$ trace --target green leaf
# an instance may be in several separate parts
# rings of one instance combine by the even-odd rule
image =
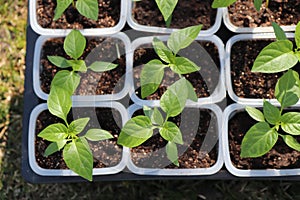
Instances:
[[[70,94],[63,89],[58,87],[51,87],[50,93],[48,97],[47,103],[50,113],[62,119],[67,123],[67,116],[71,108],[72,104],[71,98]]]
[[[280,111],[279,109],[270,103],[268,101],[264,100],[263,105],[263,110],[264,116],[267,122],[273,125],[276,125],[280,120],[280,115],[281,117]]]
[[[277,23],[273,22],[272,23],[272,24],[276,37],[277,40],[287,40],[287,38],[284,31],[283,30]]]
[[[177,166],[179,166],[178,158],[178,154],[177,145],[174,143],[169,141],[166,146],[166,150],[167,156],[170,161]]]
[[[166,121],[163,126],[164,127],[160,128],[160,133],[161,135],[165,140],[173,142],[179,144],[183,144],[182,135],[181,131],[180,130],[175,123],[168,121]]]
[[[160,84],[163,78],[164,74],[164,69],[166,66],[160,60],[154,59],[145,64],[141,72],[141,78],[140,76],[141,86],[141,94],[142,98],[144,98],[150,95],[156,91]]]
[[[86,46],[86,40],[84,36],[77,30],[72,30],[66,37],[64,43],[64,49],[67,55],[68,55],[74,59],[77,60],[83,53]]]
[[[54,21],[60,18],[64,11],[70,6],[73,1],[74,0],[57,0],[57,5],[54,12],[55,12],[54,19],[53,19]]]
[[[262,4],[262,0],[254,0],[254,5],[257,11],[261,10],[260,9]]]
[[[187,47],[195,40],[199,33],[202,27],[202,25],[196,25],[198,26],[193,26],[178,30],[178,31],[172,33],[169,38],[167,42],[167,44],[168,48],[172,50],[174,54],[176,54],[180,51],[179,50],[183,49]]]
[[[67,142],[67,140],[60,140],[62,141],[53,142],[47,147],[45,151],[44,156],[47,157],[52,154],[58,151],[59,151],[64,147]]]
[[[300,135],[300,113],[296,112],[287,112],[289,113],[285,113],[281,118],[281,128],[286,132],[292,135]]]
[[[151,137],[153,133],[153,127],[150,118],[146,116],[138,116],[131,119],[126,123],[122,129],[118,139],[118,144],[123,146],[130,147],[135,147],[141,144]]]
[[[116,68],[119,65],[108,62],[96,61],[92,63],[88,68],[93,71],[96,72],[104,72],[109,71]]]
[[[75,71],[86,72],[87,70],[86,64],[84,60],[69,60],[67,61],[70,66],[72,66],[72,69]]]
[[[300,145],[296,139],[292,136],[288,135],[280,135],[283,139],[284,141],[289,147],[298,151],[300,151]]]
[[[77,0],[76,5],[76,7],[79,13],[84,16],[93,20],[97,20],[98,18],[99,9],[98,6],[98,0]]]
[[[280,40],[271,43],[264,48],[259,54],[254,62],[253,69],[252,67],[252,72],[273,73],[284,71],[291,68],[292,67],[298,62],[298,58],[297,57],[293,51],[293,44],[291,41],[287,40]]]
[[[66,68],[71,66],[68,62],[68,60],[63,57],[59,56],[47,56],[48,60],[53,64],[58,67],[62,68]]]
[[[241,146],[241,152],[240,156],[243,158],[248,157],[259,157],[265,154],[272,149],[272,148],[275,144],[278,138],[278,134],[275,130],[270,128],[267,122],[258,122],[250,128],[243,138]]]
[[[198,71],[200,70],[200,67],[199,67],[193,62],[187,58],[183,57],[176,57],[174,61],[175,61],[173,65],[172,63],[170,66],[172,70],[173,71],[179,74],[186,74]]]
[[[237,1],[235,0],[214,0],[212,4],[212,8],[214,8],[227,7]]]
[[[48,126],[39,133],[38,136],[48,141],[53,142],[58,142],[64,140],[66,138],[68,131],[67,127],[64,124],[60,123],[55,123],[57,124],[52,124]]]
[[[178,0],[155,0],[156,3],[164,18],[164,21],[167,21],[169,17],[170,17],[174,10],[178,2]]]
[[[249,115],[255,120],[258,121],[263,122],[265,121],[263,113],[259,110],[253,107],[248,106],[247,105],[245,109]]]
[[[295,33],[295,40],[297,48],[300,49],[300,22],[298,22],[296,26]],[[300,59],[299,60],[300,62]]]
[[[188,99],[189,99],[195,102],[198,102],[198,98],[193,86],[188,80],[186,80],[186,84],[188,93]]]
[[[71,122],[71,124],[69,126],[69,133],[74,133],[72,134],[76,135],[82,132],[88,123],[90,119],[91,118],[87,117],[85,118],[80,118]]]
[[[76,73],[65,70],[60,70],[55,76],[51,83],[51,91],[53,87],[60,88],[64,89],[67,93],[68,92],[70,96],[71,95],[74,93],[80,82],[80,76]]]
[[[89,129],[85,135],[83,136],[87,139],[91,141],[97,141],[109,139],[113,138],[113,137],[110,132],[107,131],[102,129]]]
[[[76,173],[82,177],[92,182],[93,157],[92,152],[87,149],[85,144],[79,139],[78,140],[71,142],[67,144],[66,145],[63,150],[63,158],[69,168]]]
[[[181,78],[181,79],[175,82],[175,83],[168,87],[167,91],[162,95],[160,102],[161,108],[162,108],[164,112],[166,112],[168,117],[171,117],[176,116],[181,113],[185,106],[187,98],[188,98],[188,92],[185,78]]]
[[[276,99],[280,102],[282,109],[293,105],[297,103],[299,99],[300,94],[299,81],[299,75],[296,71],[290,70],[289,70],[281,76],[276,83],[275,92]]]
[[[145,115],[150,118],[150,119],[152,123],[153,124],[158,125],[162,125],[164,122],[163,116],[161,114],[157,107],[156,107],[153,109],[149,108],[151,107],[143,106],[143,110]]]
[[[168,49],[168,47],[161,41],[157,38],[154,38],[152,44],[154,48],[154,49],[157,54],[164,62],[169,63],[173,62],[173,61],[175,57],[170,49]]]

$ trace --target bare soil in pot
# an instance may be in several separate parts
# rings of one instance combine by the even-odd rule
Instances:
[[[217,9],[211,9],[212,0],[179,0],[177,6],[176,6],[172,16],[172,20],[170,28],[183,28],[195,25],[202,24],[204,30],[208,29],[214,25],[217,12]],[[157,6],[156,2],[151,0],[141,1],[135,2],[132,11],[131,10],[134,19],[138,24],[150,26],[161,27],[166,27],[165,22],[162,15]]]
[[[181,129],[184,145],[177,145],[179,158],[179,167],[176,166],[168,160],[165,150],[165,145],[168,143],[160,135],[157,130],[154,130],[154,135],[140,146],[131,149],[131,158],[133,162],[137,167],[146,168],[207,168],[211,167],[216,163],[218,154],[217,150],[218,140],[218,130],[216,116],[210,111],[206,109],[190,108],[185,108],[181,115],[168,119],[176,124]],[[143,110],[139,110],[134,113],[134,116],[143,114]]]
[[[241,143],[243,138],[246,133],[250,128],[250,127],[256,123],[246,112],[239,112],[234,115],[228,122],[229,145],[230,157],[233,164],[236,168],[243,169],[291,169],[300,167],[300,152],[299,152],[288,147],[284,142],[280,136],[277,142],[273,148],[266,154],[260,157],[256,158],[240,158],[241,147]],[[300,137],[297,137],[298,142],[300,141]],[[298,112],[300,110],[295,110]]]
[[[280,25],[296,25],[300,19],[300,0],[270,0],[267,8],[264,2],[261,9],[259,12],[255,9],[253,1],[245,0],[237,0],[234,4],[228,7],[229,16],[230,20],[235,26],[240,27],[250,27],[250,28],[271,26],[271,23],[274,22],[278,23]]]
[[[264,73],[252,73],[251,70],[255,59],[259,53],[263,48],[274,40],[270,39],[258,39],[256,40],[251,40],[239,41],[234,44],[231,49],[231,55],[230,59],[231,65],[231,78],[233,90],[235,94],[239,97],[244,98],[248,98],[263,99],[261,98],[270,99],[275,99],[275,86],[278,80],[283,73],[270,73],[272,74]],[[299,63],[291,69],[293,69],[300,72],[300,65]]]
[[[118,165],[122,158],[122,146],[117,145],[117,139],[120,132],[121,123],[122,121],[120,113],[116,110],[111,108],[73,108],[68,116],[68,121],[70,122],[74,119],[85,117],[90,117],[90,121],[85,129],[82,133],[85,133],[88,129],[93,128],[101,128],[106,130],[110,132],[114,137],[113,139],[96,142],[89,141],[90,147],[93,153],[94,161],[94,168],[112,167]],[[66,163],[64,161],[62,155],[62,151],[57,152],[45,158],[43,155],[50,142],[46,141],[41,138],[37,136],[40,132],[50,124],[59,123],[63,123],[62,120],[52,115],[47,110],[42,112],[38,117],[36,123],[36,129],[35,152],[36,160],[39,166],[43,168],[50,169],[67,169]]]
[[[44,28],[61,29],[77,29],[98,28],[102,28],[113,27],[117,25],[120,19],[121,0],[98,0],[99,4],[99,9],[98,20],[96,21],[87,18],[83,16],[72,6],[69,7],[58,20],[54,21],[54,13],[56,6],[56,0],[37,0],[37,20],[39,25]]]
[[[121,40],[114,38],[98,38],[88,38],[86,48],[81,58],[78,58],[85,60],[87,65],[88,66],[96,61],[102,61],[111,62],[118,65],[118,67],[112,70],[105,72],[94,72],[90,70],[84,73],[78,73],[81,77],[81,81],[76,91],[75,90],[75,95],[96,95],[111,94],[120,92],[124,85],[124,76],[126,72],[126,61],[125,48],[124,44]],[[51,55],[61,56],[70,59],[65,53],[63,49],[63,39],[61,38],[49,39],[51,40],[46,41],[42,48],[41,56],[41,60],[40,62],[42,67],[40,75],[40,81],[42,90],[46,93],[50,93],[50,86],[54,76],[61,69],[52,64],[46,57]]]
[[[220,61],[217,47],[211,42],[203,42],[197,41],[191,44],[190,46],[183,50],[179,51],[178,55],[183,57],[187,57],[201,67],[200,71],[188,74],[182,75],[191,82],[194,88],[198,98],[203,97],[209,97],[214,91],[217,85],[219,78]],[[153,59],[159,59],[158,55],[155,52],[151,44],[144,44],[136,49],[134,52],[133,70],[134,74],[134,82],[136,90],[136,95],[141,99],[140,74],[143,67],[148,62]],[[153,93],[144,99],[151,100],[159,100],[164,92],[166,91],[168,86],[169,86],[179,79],[178,75],[172,72],[170,68],[166,68],[164,76],[161,84],[155,93]],[[209,54],[210,58],[208,58],[206,54],[201,55],[201,50],[205,50]],[[214,62],[214,65],[211,63]]]

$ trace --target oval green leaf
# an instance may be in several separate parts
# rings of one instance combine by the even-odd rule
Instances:
[[[76,5],[76,7],[79,13],[84,16],[93,20],[97,20],[98,18],[99,9],[98,4],[98,0],[77,0]]]
[[[168,121],[166,121],[163,126],[164,127],[160,128],[160,133],[161,135],[165,140],[173,142],[179,144],[183,144],[182,135],[181,131],[180,130],[175,123]]]
[[[90,119],[91,118],[87,117],[85,118],[80,118],[71,122],[71,124],[69,126],[69,133],[74,133],[72,134],[76,135],[82,132],[86,126]]]
[[[165,22],[167,21],[172,14],[178,2],[178,0],[155,0],[156,3],[163,16]]]
[[[268,123],[273,124],[271,125],[276,125],[280,120],[280,115],[281,117],[280,110],[276,107],[272,105],[272,104],[265,100],[263,104],[263,110],[264,116]]]
[[[150,107],[144,106],[143,105],[143,109],[145,116],[149,117],[152,123],[152,124],[157,125],[162,125],[164,122],[163,116],[162,115],[157,107],[156,107],[152,109]]]
[[[281,118],[281,128],[286,132],[292,135],[300,135],[300,113],[296,112],[287,112],[289,113],[285,113]]]
[[[74,0],[57,0],[57,5],[54,12],[55,12],[54,19],[53,19],[54,21],[60,18],[64,11],[70,6],[73,1]]]
[[[62,141],[53,142],[47,147],[45,151],[44,156],[47,157],[52,154],[58,151],[59,151],[64,147],[67,142],[67,140],[60,140]]]
[[[195,72],[200,70],[200,67],[198,66],[193,62],[187,58],[183,57],[177,57],[173,60],[175,61],[174,64],[170,65],[170,66],[172,70],[173,71],[179,74],[186,74]]]
[[[272,24],[276,37],[277,40],[286,40],[287,38],[284,31],[283,30],[277,23],[273,22],[272,23]],[[260,1],[262,0],[258,0]]]
[[[167,46],[165,46],[165,45],[162,41],[155,37],[153,40],[152,44],[154,48],[155,51],[160,58],[161,59],[165,62],[168,63],[172,63],[175,57],[170,49],[169,50]]]
[[[280,135],[283,139],[284,141],[289,147],[298,151],[300,151],[300,144],[298,142],[293,136],[289,135]]]
[[[66,68],[71,66],[68,62],[68,60],[63,57],[59,56],[47,56],[48,60],[53,64],[58,67],[62,68]]]
[[[48,126],[39,133],[38,136],[48,141],[53,142],[58,142],[64,140],[66,138],[68,131],[67,127],[64,124],[60,123],[55,123],[57,124],[52,124]]]
[[[169,141],[166,146],[166,150],[167,156],[170,161],[177,166],[179,166],[178,158],[178,154],[177,145],[174,143]]]
[[[51,83],[51,91],[53,87],[65,89],[64,90],[70,94],[71,95],[74,93],[78,86],[80,82],[80,76],[76,73],[65,70],[60,70],[55,76]]]
[[[97,141],[109,139],[113,138],[113,137],[110,132],[107,131],[102,129],[89,129],[85,135],[83,136],[87,139],[91,141]]]
[[[73,71],[75,71],[86,72],[87,70],[86,64],[84,60],[69,60],[66,62],[68,62],[70,66],[71,64]]]
[[[77,30],[72,30],[66,37],[64,43],[64,49],[67,54],[68,55],[74,59],[77,60],[83,53],[86,46],[86,40],[84,36]]]
[[[113,63],[100,61],[96,61],[92,63],[88,68],[93,71],[96,72],[102,72],[109,71],[116,68],[118,65]]]
[[[247,105],[245,109],[249,115],[255,120],[257,121],[264,122],[265,120],[263,113],[259,110],[253,107],[248,106]]]

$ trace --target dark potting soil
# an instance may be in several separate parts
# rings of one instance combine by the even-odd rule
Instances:
[[[256,11],[254,5],[254,1],[244,0],[237,0],[234,4],[228,7],[229,16],[230,20],[235,26],[242,27],[252,27],[250,28],[271,26],[271,22],[275,22],[280,25],[296,25],[300,19],[300,0],[270,0],[267,9],[266,7],[265,0],[260,11]]]
[[[105,72],[94,72],[90,70],[86,72],[79,72],[81,79],[80,83],[75,93],[77,95],[98,95],[118,93],[124,87],[126,66],[126,61],[125,48],[123,43],[121,40],[114,38],[88,38],[86,48],[83,54],[79,59],[84,59],[88,67],[91,64],[96,61],[102,61],[111,62],[118,65],[118,67],[112,70]],[[72,59],[67,56],[63,49],[63,39],[61,38],[47,40],[42,48],[41,57],[41,61],[40,61],[42,68],[40,76],[41,88],[45,93],[49,93],[52,80],[56,73],[61,69],[52,64],[47,58],[47,56],[54,55],[58,56],[62,56],[68,59]],[[120,56],[118,59],[118,54]]]
[[[37,0],[37,17],[38,23],[41,27],[45,28],[60,29],[73,29],[96,28],[102,28],[113,27],[117,25],[120,19],[121,0],[98,0],[99,4],[99,13],[97,21],[89,19],[83,16],[72,6],[69,7],[58,20],[54,21],[54,13],[56,6],[56,0]]]
[[[90,117],[90,120],[87,126],[82,133],[85,133],[88,129],[93,128],[101,128],[110,132],[114,137],[113,139],[94,142],[89,141],[90,148],[92,149],[94,160],[94,168],[112,167],[118,165],[122,158],[122,147],[117,144],[117,139],[119,134],[122,121],[120,113],[117,110],[109,108],[72,108],[68,116],[68,120],[69,124],[73,119],[84,117]],[[48,110],[41,112],[37,119],[36,126],[35,155],[38,165],[43,168],[50,169],[67,169],[66,163],[63,160],[62,151],[57,152],[47,157],[43,156],[46,149],[50,143],[37,136],[41,131],[49,125],[56,123],[64,123],[63,121],[55,116],[51,115]]]
[[[216,116],[210,111],[205,109],[189,108],[185,108],[181,114],[168,120],[175,123],[181,129],[184,145],[177,145],[179,158],[179,167],[176,166],[169,161],[166,154],[165,146],[168,142],[162,138],[158,132],[158,130],[154,130],[154,135],[140,146],[131,149],[131,159],[136,166],[144,168],[208,168],[212,166],[216,163],[218,154],[217,152],[218,138],[218,130]],[[143,114],[143,110],[139,110],[134,113],[134,116]]]
[[[199,72],[195,72],[188,74],[182,75],[191,82],[194,88],[198,98],[203,97],[207,97],[211,95],[214,91],[216,87],[219,80],[219,75],[220,63],[218,51],[217,47],[211,42],[198,41],[193,43],[188,47],[180,51],[177,55],[188,58],[202,68]],[[134,52],[134,61],[133,65],[134,81],[134,86],[136,90],[136,95],[141,99],[140,78],[140,74],[143,67],[148,62],[153,59],[159,59],[158,55],[155,52],[151,44],[146,44],[137,48]],[[172,72],[170,68],[165,68],[164,76],[161,84],[155,93],[145,98],[145,99],[150,100],[159,100],[162,95],[166,90],[168,86],[169,86],[179,79],[179,76],[173,72]],[[204,51],[207,52],[200,53]]]
[[[275,87],[277,80],[281,77],[283,73],[270,73],[272,74],[264,73],[252,73],[251,70],[255,59],[259,53],[263,48],[274,40],[268,39],[269,40],[260,39],[255,40],[251,40],[239,41],[232,45],[230,61],[231,63],[231,79],[234,92],[238,97],[247,98],[260,98],[270,99],[275,98]],[[300,72],[300,65],[299,63],[291,69]]]
[[[250,128],[250,127],[257,122],[251,118],[246,112],[239,112],[234,115],[229,121],[228,127],[229,141],[229,145],[230,157],[232,162],[234,166],[240,169],[265,169],[269,168],[284,169],[291,169],[300,167],[300,152],[292,149],[286,145],[279,135],[278,140],[274,147],[266,154],[260,157],[256,158],[240,158],[241,147],[241,143],[243,138],[246,133]],[[300,142],[300,138],[298,135],[296,139]],[[296,111],[299,112],[299,110]]]
[[[170,28],[183,28],[195,25],[202,24],[203,26],[202,30],[208,29],[214,25],[217,12],[217,9],[212,9],[211,6],[213,0],[179,0],[177,6],[176,6],[172,16],[172,20]],[[141,1],[135,2],[132,10],[132,14],[137,23],[143,25],[161,27],[166,27],[164,19],[155,2],[156,1],[149,0],[145,1]]]

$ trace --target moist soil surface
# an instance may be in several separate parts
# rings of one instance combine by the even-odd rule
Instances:
[[[241,143],[243,138],[246,133],[250,128],[250,127],[257,122],[251,118],[246,112],[239,112],[232,117],[229,121],[228,127],[229,141],[229,145],[230,157],[232,162],[234,166],[240,169],[269,169],[267,168],[274,169],[291,169],[300,167],[300,152],[299,152],[288,147],[279,135],[278,140],[274,147],[266,154],[260,157],[256,158],[240,158],[241,147]],[[300,142],[300,137],[295,138]],[[284,133],[279,132],[283,135]],[[296,111],[299,112],[299,110]]]
[[[255,59],[259,53],[266,45],[270,44],[273,40],[267,40],[262,39],[258,40],[251,40],[239,41],[232,45],[230,61],[231,63],[231,78],[233,90],[235,94],[239,97],[245,98],[274,99],[275,87],[277,80],[281,77],[282,73],[270,73],[272,74],[264,73],[252,73],[251,70]],[[300,72],[300,65],[299,63],[291,69]]]
[[[191,44],[190,46],[183,50],[179,51],[178,55],[184,57],[188,58],[199,66],[201,67],[200,71],[187,74],[183,75],[186,79],[190,81],[194,88],[198,98],[205,97],[209,97],[214,91],[216,87],[219,80],[219,74],[220,64],[218,50],[216,46],[211,42],[198,41]],[[146,63],[153,59],[160,59],[153,48],[152,44],[144,44],[136,49],[134,52],[134,61],[133,65],[134,81],[134,86],[136,90],[136,95],[141,99],[140,78],[141,71]],[[161,84],[155,93],[143,99],[152,100],[159,100],[168,87],[169,86],[179,79],[178,75],[172,72],[170,68],[165,68],[164,76]]]
[[[56,0],[37,0],[37,20],[39,25],[44,28],[59,29],[75,29],[98,28],[104,28],[113,27],[117,25],[120,19],[120,15],[121,1],[119,0],[98,0],[99,4],[99,9],[98,20],[92,20],[85,17],[80,14],[73,6],[69,6],[67,9],[59,19],[55,21],[53,20],[54,16],[54,12],[56,7]]]
[[[175,123],[181,129],[184,145],[177,145],[179,158],[179,167],[173,164],[167,158],[165,146],[168,143],[160,135],[157,130],[154,130],[154,135],[149,139],[139,146],[131,149],[131,158],[133,162],[137,167],[146,168],[208,168],[214,165],[217,160],[218,130],[216,116],[210,111],[205,109],[189,108],[185,108],[183,112],[179,115],[168,120]],[[138,109],[133,116],[139,115],[143,115],[143,111]]]
[[[117,139],[120,132],[121,123],[122,121],[120,113],[117,110],[109,108],[73,108],[68,116],[68,121],[69,123],[74,119],[85,117],[90,117],[90,120],[87,126],[82,133],[85,133],[88,129],[93,128],[101,128],[110,132],[114,137],[113,139],[94,142],[89,141],[90,147],[93,153],[94,161],[94,168],[112,167],[118,165],[122,158],[122,147],[117,144]],[[37,119],[36,126],[35,155],[38,165],[43,168],[50,169],[67,169],[66,163],[64,161],[62,155],[62,151],[57,152],[45,158],[43,155],[50,142],[46,141],[41,138],[37,136],[41,131],[49,125],[56,123],[64,123],[63,121],[55,116],[51,115],[48,110],[41,112]]]
[[[213,0],[179,0],[177,5],[172,15],[172,19],[171,23],[170,28],[183,28],[195,25],[202,24],[204,29],[208,29],[214,25],[217,12],[217,9],[212,9],[211,6]],[[150,26],[161,27],[166,27],[165,22],[161,13],[157,6],[156,2],[151,0],[141,1],[135,2],[132,11],[132,15],[134,19],[138,24]]]
[[[121,40],[114,38],[88,38],[86,48],[83,54],[79,59],[85,60],[87,66],[91,65],[94,61],[101,61],[110,62],[118,65],[118,67],[112,70],[105,72],[94,72],[90,70],[86,72],[81,72],[77,73],[82,77],[80,83],[76,91],[75,90],[75,95],[97,95],[112,94],[120,92],[124,85],[126,66],[126,61],[125,48],[123,43]],[[42,48],[41,57],[41,61],[40,61],[42,69],[41,68],[40,81],[42,90],[46,93],[49,93],[52,80],[56,73],[61,69],[52,64],[47,58],[47,56],[62,56],[68,59],[72,59],[65,54],[63,47],[63,39],[61,38],[47,40]],[[118,54],[120,56],[118,59]]]
[[[255,9],[254,5],[254,1],[244,0],[237,0],[234,4],[228,7],[229,16],[230,20],[235,26],[240,27],[250,27],[250,28],[271,26],[271,22],[275,22],[280,25],[296,25],[300,19],[300,0],[270,0],[267,8],[264,0],[264,2],[259,12]]]

